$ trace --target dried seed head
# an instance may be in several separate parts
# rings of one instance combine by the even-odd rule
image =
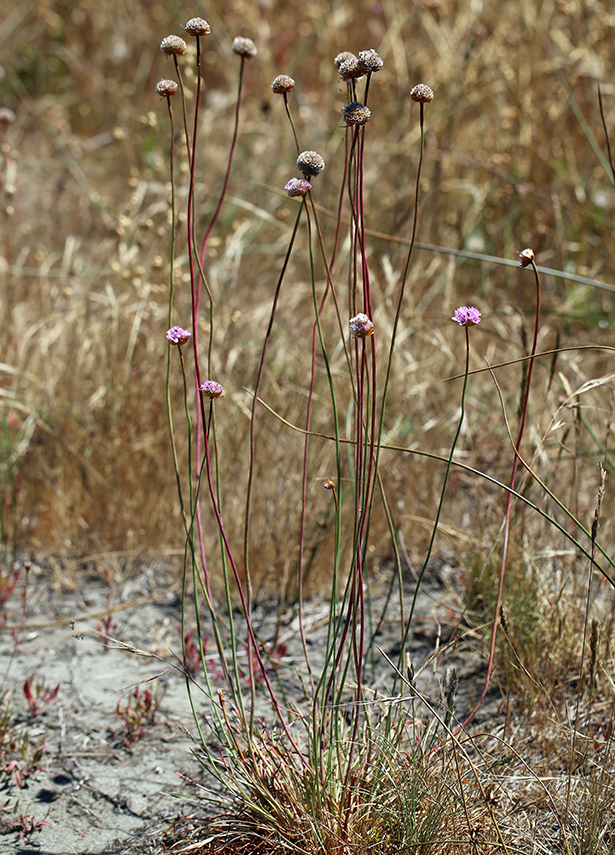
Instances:
[[[468,306],[460,306],[455,312],[451,319],[457,322],[461,326],[471,326],[479,324],[482,318],[480,311],[474,307]]]
[[[292,90],[296,84],[292,77],[283,74],[276,77],[270,86],[275,94],[283,94]]]
[[[374,325],[370,318],[365,313],[360,313],[350,319],[349,324],[350,333],[357,338],[365,338],[374,334]]]
[[[206,20],[200,17],[196,17],[189,20],[183,27],[186,33],[192,36],[198,37],[211,34],[211,27]]]
[[[167,331],[166,336],[167,341],[174,345],[182,345],[186,344],[191,336],[190,332],[178,326],[173,326]]]
[[[315,176],[322,172],[325,167],[325,163],[322,157],[317,152],[309,150],[301,153],[297,160],[297,169],[302,172],[304,176]]]
[[[235,53],[245,58],[250,59],[257,55],[257,47],[251,39],[242,37],[236,37],[233,42],[232,49]]]
[[[433,91],[427,84],[418,84],[412,89],[410,94],[412,99],[417,102],[423,103],[427,103],[432,101],[434,97]]]
[[[351,59],[358,60],[355,54],[349,51],[343,51],[336,56],[334,60],[334,64],[339,71],[340,66],[346,61]]]
[[[291,178],[284,187],[289,197],[298,197],[303,196],[311,189],[311,185],[305,178]]]
[[[371,117],[371,110],[359,101],[354,101],[343,108],[343,118],[346,125],[365,125]]]
[[[531,248],[527,248],[519,253],[520,262],[520,266],[523,268],[527,267],[533,262],[535,258],[533,250]]]
[[[173,95],[177,92],[178,85],[175,81],[167,79],[161,79],[157,84],[155,89],[156,93],[164,97],[169,97]]]
[[[200,385],[199,389],[205,397],[209,398],[210,400],[224,396],[225,392],[221,384],[211,380],[207,380]]]
[[[344,80],[357,79],[361,77],[365,74],[365,70],[360,66],[357,58],[353,56],[353,57],[346,60],[339,66],[338,71],[339,76]]]
[[[169,35],[163,39],[160,45],[160,49],[166,56],[177,55],[182,55],[185,53],[187,46],[185,41],[180,37],[173,35]]]
[[[377,51],[373,49],[363,51],[359,52],[358,59],[359,65],[367,72],[376,72],[382,69],[384,65],[384,63]]]

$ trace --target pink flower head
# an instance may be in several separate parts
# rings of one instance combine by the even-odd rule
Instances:
[[[186,344],[191,336],[190,332],[178,326],[173,326],[167,331],[166,336],[167,341],[174,345],[182,345]]]
[[[374,334],[374,325],[370,318],[365,313],[360,313],[350,319],[349,324],[350,333],[357,338],[364,338]]]
[[[461,326],[472,326],[480,323],[482,317],[480,311],[474,307],[468,306],[460,306],[455,312],[451,319],[457,322]]]
[[[304,196],[311,188],[311,184],[306,179],[300,178],[291,178],[284,187],[289,197],[293,197]]]
[[[200,385],[199,389],[203,394],[203,395],[211,400],[224,396],[225,393],[222,385],[212,380],[207,380]]]

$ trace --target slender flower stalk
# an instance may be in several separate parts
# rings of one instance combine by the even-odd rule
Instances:
[[[404,666],[404,650],[410,629],[420,587],[432,553],[439,525],[446,489],[455,451],[465,417],[465,402],[469,371],[470,342],[469,331],[471,327],[480,323],[482,314],[475,307],[462,306],[455,311],[452,319],[464,328],[466,345],[465,352],[465,364],[461,396],[459,421],[448,458],[438,506],[430,540],[422,568],[417,578],[413,597],[402,641],[398,667],[401,671]]]
[[[540,320],[540,280],[533,250],[528,248],[520,252],[520,267],[525,268],[531,266],[534,274],[536,294],[536,306],[534,330],[521,409],[521,418],[516,442],[514,446],[514,455],[505,512],[502,554],[494,614],[485,682],[479,700],[464,722],[464,726],[471,721],[481,705],[488,691],[493,665],[504,582],[507,565],[513,495],[518,466],[521,458],[519,454],[526,424],[533,367],[535,360]]]

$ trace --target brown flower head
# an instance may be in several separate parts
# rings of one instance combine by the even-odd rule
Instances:
[[[527,267],[533,262],[535,258],[533,250],[531,248],[527,248],[519,253],[520,262],[520,266],[523,268]]]
[[[257,48],[255,44],[251,39],[242,37],[236,37],[233,42],[232,49],[235,53],[247,59],[250,59],[257,55]]]
[[[425,84],[417,84],[411,91],[410,95],[413,100],[420,103],[427,103],[432,101],[434,97],[433,90]]]
[[[161,79],[156,85],[155,89],[156,93],[164,97],[169,97],[173,95],[177,92],[178,85],[175,81],[167,79]]]
[[[293,89],[295,85],[295,81],[292,77],[283,74],[276,77],[270,86],[275,94],[283,94],[287,93]]]
[[[200,17],[196,17],[189,20],[183,27],[186,33],[192,36],[197,37],[211,34],[211,27],[206,20]]]
[[[357,79],[361,77],[365,74],[365,70],[360,66],[357,58],[353,57],[344,61],[338,68],[338,73],[340,77],[345,80]]]
[[[166,56],[177,55],[182,55],[185,53],[187,46],[185,41],[180,37],[173,35],[169,35],[163,39],[160,45],[160,49]]]
[[[359,52],[358,59],[359,65],[367,72],[376,72],[382,69],[385,64],[379,54],[373,49],[363,51]]]
[[[346,61],[352,59],[357,60],[356,55],[350,51],[343,51],[336,56],[334,60],[334,64],[339,71],[340,66]]]
[[[309,150],[301,153],[297,160],[297,168],[305,176],[315,176],[322,172],[325,167],[325,163],[322,157],[317,152]]]
[[[346,125],[365,125],[371,117],[371,110],[361,103],[362,102],[354,101],[343,108],[343,118]]]

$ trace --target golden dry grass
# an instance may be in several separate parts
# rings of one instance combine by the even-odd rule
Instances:
[[[273,289],[295,209],[280,190],[294,170],[293,144],[280,101],[268,87],[275,74],[286,71],[298,80],[291,99],[303,147],[320,150],[328,163],[317,192],[330,238],[344,154],[339,114],[345,98],[331,59],[341,50],[377,47],[386,69],[374,79],[366,155],[367,226],[390,238],[409,238],[419,127],[407,95],[414,82],[427,81],[437,94],[427,113],[427,142],[418,239],[425,243],[515,260],[517,251],[531,244],[541,265],[612,281],[613,189],[593,144],[605,148],[595,87],[602,82],[609,128],[614,125],[615,93],[608,80],[615,22],[604,4],[547,4],[433,3],[312,4],[298,10],[284,3],[232,3],[206,11],[214,32],[206,41],[201,170],[198,176],[198,218],[205,225],[218,197],[230,136],[238,66],[229,44],[237,32],[255,38],[260,54],[247,68],[239,144],[227,201],[209,249],[208,272],[216,303],[213,369],[231,392],[219,414],[227,514],[237,535],[245,477],[249,398]],[[3,136],[2,373],[4,536],[8,546],[14,522],[19,546],[81,555],[111,551],[156,553],[182,545],[163,403],[169,249],[167,117],[152,88],[172,68],[157,49],[161,36],[178,31],[183,11],[176,5],[82,3],[19,3],[0,29],[4,66],[2,103],[17,114]],[[460,370],[463,344],[448,318],[459,302],[479,304],[486,320],[473,339],[475,366],[485,354],[492,364],[521,355],[530,330],[534,294],[528,277],[507,267],[424,250],[416,254],[403,317],[387,426],[389,442],[446,454],[458,405],[458,385],[441,381]],[[609,437],[612,381],[575,398],[584,382],[610,373],[609,354],[571,350],[545,359],[535,380],[528,454],[539,452],[539,469],[562,499],[587,516],[597,480],[594,461]],[[265,415],[261,419],[255,538],[259,545],[257,575],[289,573],[295,559],[301,439]],[[302,422],[311,334],[310,291],[305,246],[300,240],[287,278],[262,396],[292,423]],[[540,349],[606,343],[610,336],[611,292],[546,276]],[[387,452],[382,460],[396,521],[416,556],[424,546],[442,475],[441,466]],[[505,480],[510,454],[492,380],[485,373],[472,380],[463,460]],[[439,551],[466,550],[467,538],[490,541],[501,514],[502,497],[462,472],[455,476],[444,519],[454,536]],[[375,236],[369,244],[378,327],[387,333],[406,247]],[[174,318],[187,321],[188,293],[184,224],[176,264],[180,285]],[[499,373],[512,421],[516,414],[520,369],[516,366]],[[325,441],[314,449],[317,477],[330,473],[331,451]],[[312,523],[316,526],[328,503],[311,482]],[[20,492],[12,519],[12,488],[18,471]],[[342,288],[348,248],[335,267]],[[185,190],[187,164],[182,152],[178,164]],[[330,413],[321,411],[317,423],[326,431]],[[563,425],[545,435],[554,416]]]
[[[274,288],[297,209],[281,188],[295,172],[295,151],[281,101],[269,88],[277,73],[290,73],[298,83],[290,98],[303,148],[317,149],[328,162],[315,194],[331,247],[345,149],[339,113],[346,99],[331,60],[340,50],[376,47],[386,67],[372,82],[366,144],[366,208],[376,328],[388,338],[410,233],[419,138],[418,113],[407,96],[414,83],[427,82],[437,95],[426,111],[426,149],[417,240],[461,255],[421,247],[415,254],[398,340],[386,427],[386,443],[447,455],[458,418],[460,381],[442,382],[463,368],[463,337],[449,318],[459,303],[478,305],[484,323],[472,333],[472,368],[513,360],[527,352],[533,323],[534,293],[530,273],[473,254],[515,263],[519,250],[531,245],[541,266],[577,276],[577,280],[544,274],[540,351],[560,350],[537,361],[524,452],[552,491],[589,527],[594,509],[599,457],[612,475],[614,394],[612,345],[615,199],[598,105],[597,84],[602,86],[607,128],[615,129],[615,89],[612,80],[615,15],[604,2],[404,2],[290,4],[231,1],[203,11],[214,31],[206,43],[197,211],[201,233],[209,220],[221,189],[232,125],[238,66],[229,44],[238,33],[255,38],[260,55],[246,67],[239,142],[228,195],[209,247],[206,267],[216,306],[212,376],[226,385],[227,397],[217,408],[225,522],[239,553],[246,482],[250,397]],[[158,51],[159,41],[187,17],[180,4],[42,2],[17,4],[0,26],[2,53],[1,105],[15,111],[15,123],[2,127],[0,375],[2,547],[74,557],[161,558],[183,546],[164,404],[169,253],[168,121],[153,86],[173,68]],[[514,550],[505,602],[511,624],[500,678],[540,714],[536,768],[549,765],[569,723],[545,727],[548,716],[565,717],[580,662],[586,566],[567,540],[540,517],[517,505],[513,525]],[[257,591],[293,589],[299,525],[302,439],[262,409],[259,413],[252,563]],[[261,395],[286,421],[302,425],[308,384],[312,325],[310,276],[304,235],[299,237],[284,285]],[[471,606],[489,611],[495,564],[488,565],[503,516],[504,494],[468,471],[453,469],[435,553],[458,561],[473,589]],[[444,471],[440,462],[385,450],[381,465],[390,508],[412,559],[421,560],[431,531]],[[512,453],[494,384],[486,371],[470,378],[465,429],[455,459],[506,482]],[[319,591],[329,579],[331,540],[326,515],[330,500],[319,484],[332,473],[335,453],[327,440],[314,440],[308,495],[309,591]],[[611,738],[612,609],[604,620],[594,687],[582,697],[601,704],[600,738]],[[185,220],[179,225],[174,322],[190,326]],[[497,371],[510,421],[516,423],[523,367],[518,364]],[[391,558],[382,513],[376,512],[372,533],[372,570]],[[579,534],[536,483],[527,482],[524,492],[570,531]],[[314,429],[332,433],[321,364]],[[172,376],[180,455],[185,459],[179,375]],[[613,547],[608,480],[599,541]],[[177,163],[180,202],[187,198],[187,164],[180,144]],[[337,352],[331,362],[341,401],[345,401],[343,355]],[[344,243],[334,273],[343,293],[350,250]],[[206,516],[206,545],[214,549],[218,531]],[[327,317],[324,331],[335,343],[336,319]]]

